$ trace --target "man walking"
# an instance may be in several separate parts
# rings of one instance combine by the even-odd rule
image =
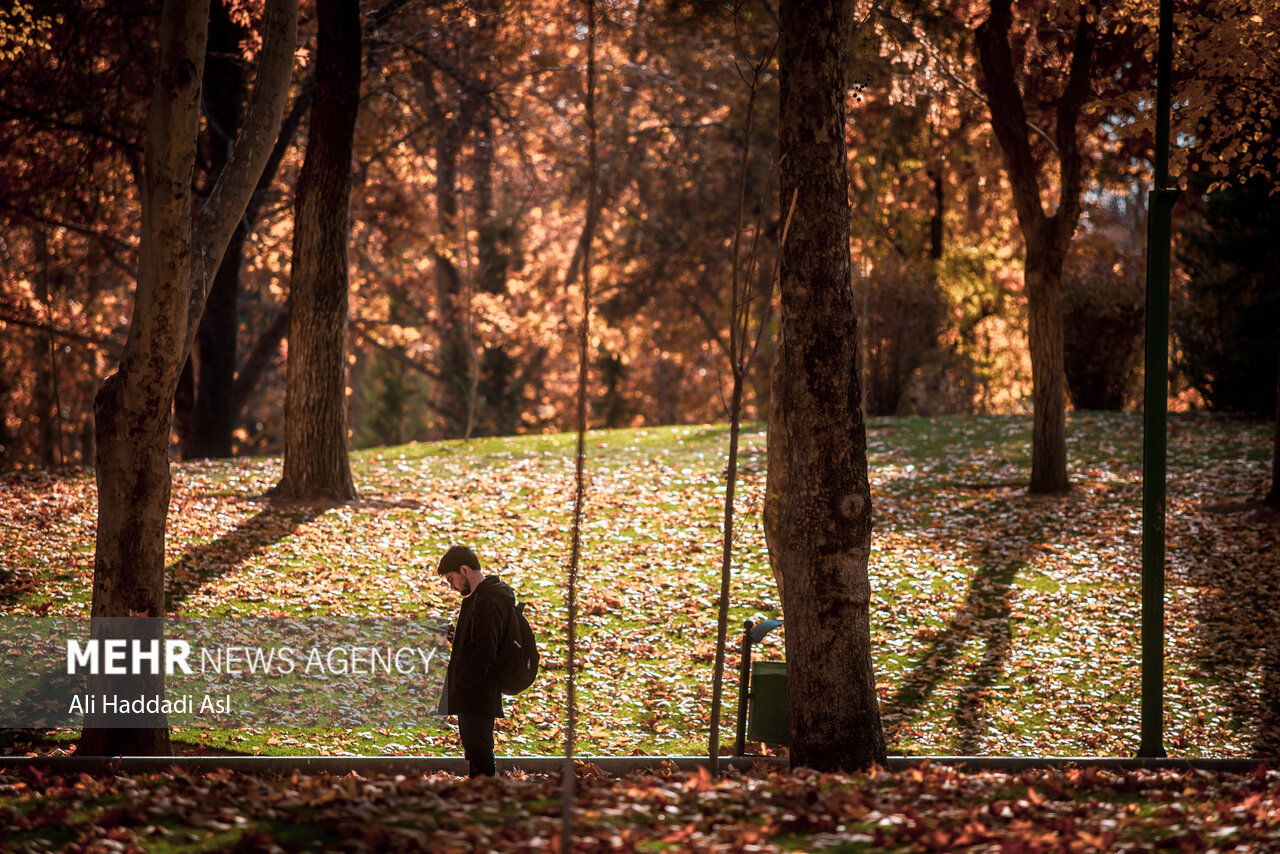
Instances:
[[[509,621],[514,613],[515,594],[497,575],[482,575],[479,559],[469,547],[453,545],[442,558],[436,571],[463,597],[452,638],[452,649],[447,669],[440,713],[456,715],[464,754],[469,764],[469,777],[496,775],[493,720],[504,715],[498,678],[498,655]]]

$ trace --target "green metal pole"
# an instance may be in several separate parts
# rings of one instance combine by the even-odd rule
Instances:
[[[1165,541],[1169,307],[1170,260],[1172,235],[1172,208],[1178,192],[1169,187],[1170,83],[1172,56],[1172,0],[1161,0],[1158,50],[1154,187],[1149,196],[1146,301],[1146,343],[1144,389],[1142,587],[1142,672],[1141,739],[1138,757],[1165,757],[1163,738]]]

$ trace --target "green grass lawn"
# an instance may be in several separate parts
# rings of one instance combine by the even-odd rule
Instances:
[[[1062,498],[1028,498],[1029,417],[872,419],[869,446],[874,509],[872,644],[885,727],[891,753],[1133,755],[1138,745],[1141,421],[1136,415],[1077,413],[1067,423],[1072,493]],[[573,488],[573,436],[563,434],[405,445],[352,454],[359,500],[338,508],[278,509],[259,498],[281,474],[279,458],[175,464],[168,544],[171,611],[178,615],[329,614],[368,617],[414,614],[450,621],[457,601],[434,574],[435,561],[451,543],[468,543],[526,599],[544,652],[543,672],[534,688],[510,702],[498,735],[500,753],[553,754],[563,750],[565,594]],[[705,753],[710,705],[728,430],[716,425],[594,432],[588,440],[589,487],[580,592],[579,754]],[[1167,746],[1172,754],[1194,756],[1274,755],[1280,742],[1280,523],[1247,506],[1265,491],[1270,465],[1270,424],[1203,416],[1175,416],[1170,423],[1167,642]],[[0,478],[0,613],[88,614],[96,496],[90,471],[60,476],[18,473]],[[781,616],[759,521],[765,482],[764,428],[749,424],[743,438],[723,743],[731,745],[737,694],[736,651],[742,620]],[[458,754],[452,727],[430,720],[416,729],[182,731],[175,738],[186,744],[247,753]],[[776,631],[756,657],[782,657],[782,633]],[[9,749],[23,752],[24,733],[9,733]]]

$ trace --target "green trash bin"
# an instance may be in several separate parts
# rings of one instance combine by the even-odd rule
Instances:
[[[789,746],[789,731],[786,700],[786,663],[781,661],[753,661],[752,665],[749,694],[748,740]]]

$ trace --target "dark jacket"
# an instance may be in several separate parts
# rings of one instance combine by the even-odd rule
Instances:
[[[507,622],[514,612],[515,596],[511,588],[494,575],[487,575],[471,594],[463,599],[456,624],[453,644],[446,672],[445,687],[439,710],[442,714],[481,713],[504,717],[496,665],[499,648],[507,630]]]

